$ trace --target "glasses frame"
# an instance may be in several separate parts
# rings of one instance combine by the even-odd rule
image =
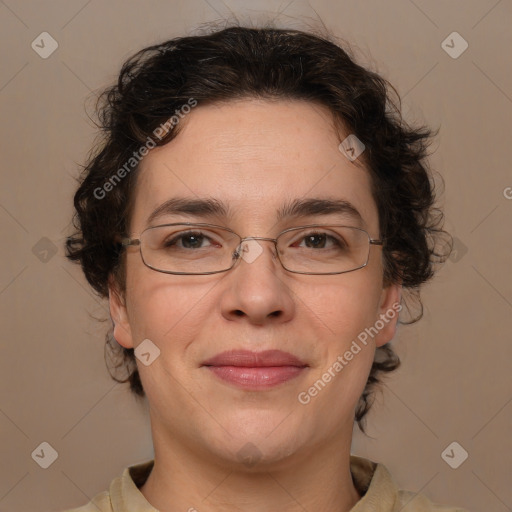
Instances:
[[[340,224],[312,224],[288,228],[280,232],[275,238],[263,237],[242,237],[237,233],[231,229],[226,227],[207,223],[192,223],[180,222],[176,223],[162,224],[145,228],[140,234],[138,238],[134,238],[126,237],[121,239],[121,244],[123,248],[130,246],[139,246],[139,251],[144,265],[153,270],[164,274],[181,275],[208,275],[226,272],[234,268],[238,261],[242,259],[240,249],[244,241],[251,240],[260,240],[273,242],[277,258],[283,269],[292,273],[310,275],[335,275],[352,272],[368,266],[371,245],[383,246],[384,239],[373,239],[366,230],[357,227]],[[230,267],[222,270],[205,272],[180,272],[157,269],[146,262],[143,255],[141,238],[146,231],[161,227],[174,226],[178,225],[219,228],[235,235],[240,240],[235,251],[232,256],[233,261]],[[284,234],[290,231],[315,227],[341,227],[353,229],[363,232],[367,236],[369,244],[368,248],[368,252],[365,263],[354,269],[338,272],[307,272],[290,270],[285,266],[280,257],[277,245],[279,238]]]

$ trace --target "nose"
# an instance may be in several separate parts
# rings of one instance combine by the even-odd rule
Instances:
[[[255,325],[263,325],[267,323],[280,323],[288,321],[292,318],[295,310],[295,304],[289,280],[288,272],[283,269],[277,257],[275,244],[273,239],[260,237],[251,237],[243,240],[239,252],[239,260],[233,269],[225,276],[224,287],[220,303],[223,316],[229,320],[245,321]]]

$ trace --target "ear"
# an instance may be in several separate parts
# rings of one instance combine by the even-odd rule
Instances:
[[[126,302],[124,294],[119,289],[119,287],[112,277],[109,281],[109,303],[110,315],[114,325],[114,338],[120,345],[126,348],[134,348],[131,329],[126,307]]]
[[[376,347],[380,347],[391,341],[396,332],[399,313],[402,310],[401,301],[402,284],[388,284],[382,291],[379,307],[379,318],[376,323],[378,322],[379,330],[378,334],[374,337]]]

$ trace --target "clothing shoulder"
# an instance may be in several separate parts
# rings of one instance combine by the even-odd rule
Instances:
[[[114,478],[110,484],[109,489],[99,494],[91,501],[87,504],[80,507],[67,510],[61,512],[159,512],[149,504],[139,489],[146,480],[152,469],[154,462],[155,461],[151,460],[131,466],[125,468],[120,476]]]
[[[351,471],[356,488],[362,497],[351,510],[351,512],[466,512],[463,508],[437,504],[433,502],[423,494],[399,489],[385,465],[360,457],[351,455]]]
[[[434,503],[423,494],[412,493],[411,491],[399,490],[397,494],[397,498],[394,510],[404,512],[468,512],[467,510],[462,508]]]
[[[113,512],[111,504],[110,495],[108,491],[104,491],[96,496],[94,499],[87,504],[79,507],[78,508],[68,509],[62,512]]]

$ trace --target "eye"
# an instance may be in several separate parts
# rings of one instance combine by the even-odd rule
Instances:
[[[163,247],[169,249],[169,248],[186,249],[200,249],[210,246],[210,245],[218,247],[222,245],[208,236],[204,233],[199,231],[189,231],[184,233],[176,234],[171,235],[164,240]],[[204,246],[203,242],[208,242],[208,245]]]
[[[313,231],[315,232],[301,233],[299,240],[303,242],[299,244],[299,247],[304,247],[310,249],[342,249],[347,247],[345,240],[341,236],[337,235],[336,236],[328,234],[322,231]]]

